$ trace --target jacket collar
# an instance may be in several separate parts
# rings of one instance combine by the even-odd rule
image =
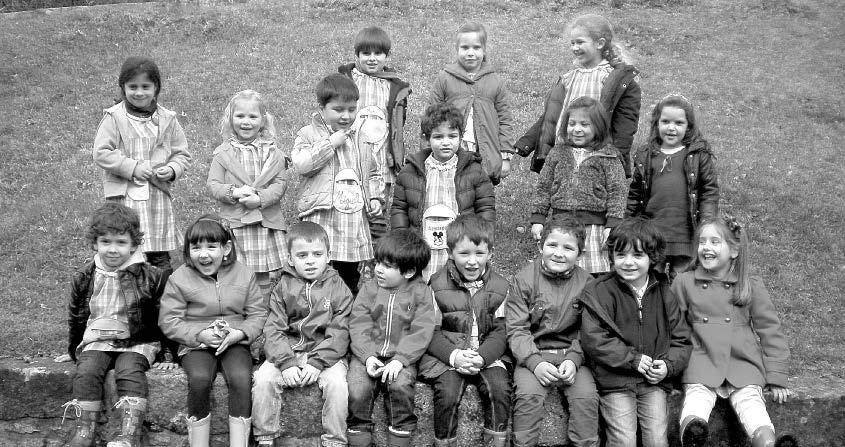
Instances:
[[[487,62],[482,62],[480,70],[472,77],[470,77],[467,71],[457,63],[452,63],[447,65],[442,69],[446,72],[468,83],[475,83],[484,76],[496,72]]]
[[[273,180],[276,176],[278,165],[286,163],[280,151],[276,150],[276,146],[272,141],[260,140],[255,143],[265,145],[269,152],[268,157],[265,161],[261,172],[256,178],[254,182],[250,181],[248,176],[242,165],[237,158],[237,148],[227,141],[213,152],[215,156],[220,156],[225,162],[226,169],[235,177],[244,184],[248,184],[254,186],[262,186]]]
[[[317,278],[313,282],[314,284],[323,282],[333,277],[338,275],[336,270],[329,265],[323,273]],[[301,277],[301,276],[288,262],[284,262],[284,265],[282,271],[282,276],[290,276],[297,279],[303,281],[307,281]]]
[[[700,138],[690,143],[687,149],[690,154],[695,153],[701,151],[706,152],[710,152],[710,147],[708,142],[704,138]],[[651,141],[646,145],[639,150],[644,152],[648,152],[650,156],[661,155],[660,146],[656,142]]]
[[[399,79],[397,72],[390,67],[385,67],[382,71],[374,74],[368,74],[366,75],[388,80],[391,82],[404,87],[409,85],[408,83]],[[351,77],[353,68],[356,68],[356,64],[354,63],[343,64],[338,67],[338,72]]]
[[[407,163],[413,166],[421,175],[425,176],[425,160],[431,155],[432,151],[431,149],[424,149],[416,152],[408,157]],[[458,158],[456,172],[460,172],[467,166],[474,161],[481,161],[480,155],[474,152],[469,152],[459,148],[456,154]]]
[[[445,265],[445,270],[444,274],[446,274],[448,278],[452,283],[460,288],[465,288],[464,284],[468,282],[463,279],[454,262],[452,259],[448,259]],[[486,267],[484,272],[479,280],[486,284],[488,283],[492,270],[488,264]]]
[[[718,282],[729,283],[733,284],[737,282],[738,278],[735,271],[732,269],[729,273],[727,278],[721,279],[715,277],[709,272],[700,266],[698,266],[694,271],[694,276],[696,281],[709,282]]]

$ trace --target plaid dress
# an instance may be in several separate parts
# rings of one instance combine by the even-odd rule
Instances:
[[[455,154],[451,159],[445,162],[440,162],[430,155],[425,160],[426,176],[426,184],[424,210],[436,205],[445,205],[451,208],[456,216],[458,213],[458,206],[456,200],[456,193],[455,178],[458,158]],[[433,273],[445,265],[448,258],[448,252],[444,249],[432,249],[430,262],[422,274],[424,280],[428,281]]]
[[[390,91],[390,80],[368,75],[361,72],[356,68],[353,68],[351,72],[353,80],[358,88],[359,96],[357,107],[359,111],[368,106],[377,106],[386,112],[388,104]],[[385,183],[394,183],[394,173],[387,165],[387,156],[386,152],[387,140],[386,138],[376,153],[378,163]]]
[[[609,259],[606,248],[603,243],[603,237],[604,225],[591,224],[585,226],[586,237],[585,238],[585,246],[583,255],[578,260],[576,264],[590,273],[598,273],[610,271],[610,266]],[[572,147],[573,153],[575,160],[575,171],[579,168],[581,163],[589,157],[591,152],[589,149]]]
[[[576,68],[564,74],[562,82],[566,88],[566,93],[561,111],[561,115],[558,120],[556,130],[556,135],[559,134],[563,115],[571,102],[579,97],[588,96],[600,102],[601,92],[605,80],[613,69],[607,60],[602,60],[602,62],[595,67],[589,69],[583,68]]]
[[[177,249],[182,245],[182,236],[176,227],[171,197],[148,182],[135,182],[136,186],[145,187],[149,192],[147,199],[134,199],[131,193],[116,199],[117,201],[136,211],[140,219],[140,227],[144,234],[144,240],[140,247],[141,252],[162,251],[169,251]],[[128,135],[121,134],[127,156],[149,166],[154,165],[150,156],[156,142],[159,128],[155,116],[146,118],[127,114],[128,120],[132,134]]]
[[[257,223],[232,229],[238,260],[256,272],[270,272],[283,267],[283,261],[287,256],[286,244],[284,231],[264,227],[258,221]],[[252,184],[261,173],[263,168],[271,152],[265,149],[264,145],[253,142],[248,144],[242,144],[232,138],[229,143],[237,149],[238,159]]]

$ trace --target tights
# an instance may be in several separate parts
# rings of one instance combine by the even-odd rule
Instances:
[[[252,358],[248,347],[244,345],[234,345],[218,356],[215,356],[215,349],[192,350],[182,356],[181,364],[184,369],[188,379],[188,415],[201,420],[210,413],[210,397],[217,371],[221,369],[228,386],[228,400],[229,416],[250,418],[251,407]]]

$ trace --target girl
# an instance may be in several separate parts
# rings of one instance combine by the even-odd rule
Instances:
[[[117,201],[137,211],[140,217],[141,231],[146,235],[140,249],[146,256],[147,262],[164,270],[168,275],[171,271],[169,251],[177,248],[181,242],[181,237],[176,228],[170,189],[172,182],[184,174],[191,160],[184,132],[174,112],[156,104],[161,87],[161,77],[157,65],[150,58],[130,57],[122,65],[118,80],[122,101],[105,110],[94,141],[93,156],[94,162],[104,170],[104,191],[106,199]]]
[[[705,445],[708,437],[708,419],[717,397],[729,399],[754,447],[795,445],[795,438],[786,434],[775,443],[774,427],[766,411],[762,387],[767,387],[777,403],[785,402],[791,393],[787,386],[789,349],[772,301],[760,278],[749,276],[749,252],[746,231],[731,217],[705,219],[697,230],[698,247],[695,269],[678,276],[672,286],[692,330],[694,345],[689,364],[682,377],[685,395],[681,416],[682,441],[685,447]]]
[[[637,82],[638,70],[624,61],[622,49],[613,42],[614,36],[611,24],[603,16],[588,14],[577,18],[567,27],[570,40],[570,48],[575,57],[574,63],[577,67],[564,74],[552,88],[546,99],[543,113],[538,120],[514,146],[520,155],[526,157],[533,152],[531,171],[540,172],[547,156],[556,143],[556,139],[565,123],[561,113],[568,108],[572,101],[582,96],[587,96],[599,101],[610,120],[609,132],[613,146],[620,152],[626,176],[630,178],[629,155],[634,135],[637,130],[641,97],[641,92]]]
[[[429,105],[445,102],[452,104],[464,115],[466,123],[461,147],[470,152],[478,152],[481,156],[484,169],[495,186],[509,173],[513,149],[512,118],[509,101],[509,94],[504,81],[487,62],[487,32],[483,25],[476,23],[468,23],[458,29],[456,41],[457,61],[444,67],[439,73],[432,89]]]
[[[178,354],[188,379],[188,415],[187,422],[191,446],[208,446],[210,433],[210,393],[218,368],[224,373],[229,389],[229,440],[231,446],[247,447],[251,424],[251,393],[252,361],[249,346],[261,333],[268,312],[253,273],[236,259],[232,237],[216,216],[206,215],[201,217],[188,228],[184,248],[185,265],[178,268],[169,279],[161,303],[159,324],[165,336],[180,344]]]
[[[611,270],[602,246],[611,228],[623,220],[626,190],[624,171],[617,150],[607,142],[609,132],[607,118],[601,105],[597,100],[587,97],[582,97],[575,100],[564,113],[557,145],[550,153],[537,181],[536,199],[530,220],[532,235],[539,240],[543,230],[543,225],[551,209],[553,218],[565,214],[574,215],[586,228],[586,242],[583,255],[578,261],[578,265],[594,275]]]
[[[652,113],[649,142],[638,150],[633,156],[634,172],[628,195],[627,214],[631,216],[641,215],[653,219],[667,240],[667,272],[672,277],[686,270],[693,259],[693,249],[692,232],[700,220],[715,217],[718,212],[719,190],[715,165],[715,156],[701,133],[691,104],[688,99],[680,95],[668,95],[656,104]]]
[[[236,241],[235,250],[241,262],[254,271],[263,295],[268,296],[273,282],[271,277],[281,272],[282,260],[286,258],[285,233],[287,226],[280,204],[280,200],[287,188],[285,155],[275,146],[275,132],[272,115],[267,112],[266,104],[258,92],[245,90],[235,94],[228,103],[221,120],[221,134],[226,141],[215,150],[208,176],[207,185],[211,196],[220,203],[222,220],[231,228]]]

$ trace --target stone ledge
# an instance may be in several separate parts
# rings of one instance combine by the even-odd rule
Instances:
[[[61,405],[70,399],[73,363],[57,364],[43,359],[30,363],[13,360],[0,360],[0,445],[59,445],[73,423],[67,422],[60,428]],[[797,397],[785,405],[769,405],[770,414],[779,433],[789,432],[798,436],[802,446],[823,445],[845,446],[845,380],[829,377],[819,379],[798,377],[790,380]],[[160,446],[183,445],[186,430],[184,419],[185,412],[186,382],[183,372],[165,372],[152,370],[148,373],[150,388],[150,408],[146,418],[147,444]],[[289,390],[284,401],[282,427],[286,437],[284,445],[317,445],[321,431],[320,418],[321,401],[317,387]],[[744,446],[746,442],[742,430],[728,405],[720,401],[711,418],[711,431],[717,434],[712,445],[727,446]],[[459,431],[462,446],[476,446],[480,444],[481,410],[475,388],[469,386],[460,410],[462,415]],[[541,442],[546,445],[566,445],[566,413],[557,394],[551,392],[546,406],[549,411],[543,423]],[[416,404],[420,424],[412,445],[430,445],[432,438],[432,394],[429,386],[419,383],[417,387]],[[222,377],[218,377],[214,393],[214,408],[212,422],[216,440],[225,446],[226,418],[226,387]],[[675,422],[680,409],[681,396],[677,394],[670,397],[670,411]],[[671,423],[670,430],[671,445],[678,445],[677,423]],[[377,424],[377,439],[384,440],[384,425]],[[375,410],[377,421],[383,413],[380,398]],[[114,421],[106,429],[107,433],[118,429]]]

